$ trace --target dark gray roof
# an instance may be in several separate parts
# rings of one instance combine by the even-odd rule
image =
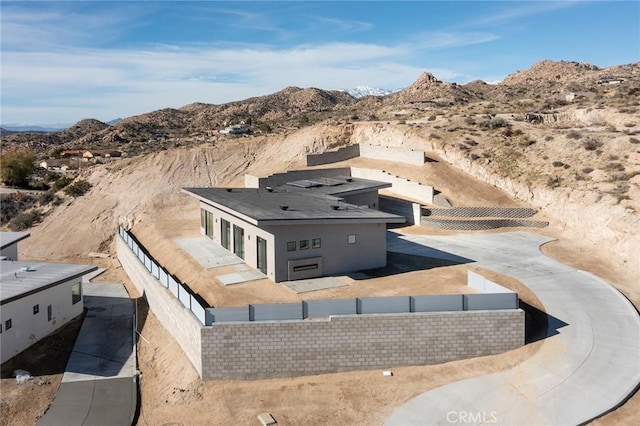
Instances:
[[[24,239],[30,236],[30,233],[20,232],[0,232],[0,249],[3,249]]]
[[[304,220],[378,222],[404,223],[404,217],[391,214],[368,208],[362,208],[342,202],[340,198],[326,194],[319,188],[309,190],[293,189],[285,191],[280,187],[274,190],[237,188],[232,189],[220,188],[184,188],[183,191],[192,195],[204,202],[226,211],[233,215],[241,215],[246,220],[258,226],[259,222],[273,224]]]
[[[28,262],[0,261],[0,304],[4,304],[43,290],[74,278],[84,275],[97,269],[96,265],[68,264]]]

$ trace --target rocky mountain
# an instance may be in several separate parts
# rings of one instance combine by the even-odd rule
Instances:
[[[592,102],[599,98],[619,99],[640,94],[640,63],[603,68],[583,63],[545,60],[534,64],[530,69],[515,72],[498,84],[488,84],[479,80],[462,85],[441,81],[426,71],[410,86],[394,93],[362,86],[350,91],[331,91],[314,88],[288,87],[276,93],[218,105],[214,104],[193,103],[178,109],[167,108],[106,123],[90,119],[81,121],[67,129],[59,132],[2,134],[3,147],[19,146],[29,148],[42,155],[52,148],[92,147],[119,148],[132,154],[162,150],[174,145],[221,138],[216,130],[231,124],[247,123],[252,134],[289,131],[315,123],[330,120],[335,122],[353,120],[388,120],[401,115],[404,119],[434,108],[472,107],[483,102],[508,111],[525,109],[544,112],[573,101],[568,99],[587,99]],[[509,106],[511,102],[519,102],[522,106]]]
[[[425,72],[410,86],[398,92],[388,96],[388,103],[406,103],[437,102],[435,103],[448,104],[467,103],[479,98],[475,93],[468,89],[455,83],[448,83],[439,80],[430,73]]]

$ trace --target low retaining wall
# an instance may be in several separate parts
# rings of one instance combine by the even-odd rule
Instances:
[[[420,221],[422,226],[434,229],[449,230],[461,230],[465,231],[486,230],[510,227],[525,227],[542,228],[548,226],[549,223],[545,221],[539,221],[520,219],[477,219],[467,220],[445,219],[422,217]]]
[[[335,163],[358,157],[397,162],[419,166],[425,164],[425,154],[423,151],[369,144],[355,144],[342,147],[334,151],[328,151],[318,154],[308,154],[306,158],[307,166],[312,166]]]
[[[418,151],[409,149],[390,147],[378,145],[364,144],[360,143],[360,157],[374,159],[397,162],[413,165],[422,166],[425,162],[425,153],[422,151]]]
[[[312,166],[335,163],[358,157],[360,154],[360,147],[357,143],[353,145],[348,145],[340,148],[335,151],[329,151],[319,154],[307,154],[306,161],[307,166]]]
[[[392,185],[391,190],[399,195],[414,199],[422,203],[433,204],[434,190],[432,186],[423,185],[417,182],[412,181],[398,176],[392,175],[384,171],[374,169],[351,167],[351,176],[359,178],[368,179],[386,182]]]
[[[527,218],[533,216],[536,212],[536,210],[532,208],[508,207],[453,207],[449,208],[424,208],[423,211],[424,216],[453,217],[476,218],[484,217],[501,218]]]
[[[202,330],[204,379],[250,379],[297,376],[398,366],[433,364],[479,356],[492,355],[516,348],[524,344],[524,312],[520,310],[499,311],[447,312],[416,314],[389,314],[353,316],[337,316],[318,321],[293,321],[217,324]]]
[[[184,306],[182,302],[171,294],[170,290],[160,285],[158,281],[147,269],[121,237],[116,237],[117,258],[132,282],[141,294],[143,294],[155,315],[163,326],[173,337],[178,343],[192,364],[201,376],[203,372],[201,347],[202,343],[201,337],[202,325],[194,315]]]
[[[310,179],[322,177],[345,176],[351,176],[351,170],[348,166],[341,168],[312,169],[304,170],[295,170],[282,173],[276,173],[267,177],[258,177],[251,175],[245,174],[245,188],[265,188],[268,186],[275,187],[284,185],[290,182],[302,179]]]
[[[524,312],[518,308],[517,294],[470,272],[468,284],[485,294],[374,297],[340,300],[315,300],[298,303],[252,305],[239,308],[202,308],[206,327],[189,308],[197,301],[185,289],[184,285],[172,278],[126,231],[120,229],[116,238],[118,259],[133,283],[145,297],[158,320],[176,340],[203,379],[250,379],[284,377],[409,365],[425,365],[500,353],[524,345]]]
[[[421,207],[418,203],[413,203],[409,201],[397,198],[381,195],[379,195],[379,210],[385,212],[402,216],[406,218],[406,223],[411,225],[420,224],[420,217]]]

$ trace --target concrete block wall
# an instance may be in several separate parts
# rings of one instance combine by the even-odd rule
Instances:
[[[423,203],[433,204],[434,190],[432,186],[425,185],[403,178],[390,174],[384,171],[374,169],[351,167],[351,175],[354,177],[381,181],[391,183],[391,191],[403,196],[414,199]]]
[[[202,328],[202,376],[204,380],[223,379],[252,379],[297,376],[411,365],[424,365],[495,354],[516,348],[524,344],[524,311],[513,310],[334,316],[326,320],[315,320],[242,323],[222,323]]]
[[[374,159],[390,161],[404,163],[412,165],[422,166],[425,162],[425,153],[422,151],[418,151],[410,149],[399,148],[368,144],[359,144],[360,157]]]
[[[379,210],[405,217],[407,224],[413,225],[416,224],[420,224],[420,219],[421,205],[406,200],[380,195],[379,198]]]
[[[353,145],[348,145],[340,148],[334,151],[329,151],[318,154],[308,154],[306,160],[307,166],[313,166],[340,162],[360,156],[360,147],[357,143]]]
[[[202,376],[201,331],[202,326],[189,309],[185,308],[183,304],[149,272],[120,236],[116,236],[117,255],[120,263],[132,282],[140,293],[144,294],[150,307],[162,325],[176,340],[198,373]]]

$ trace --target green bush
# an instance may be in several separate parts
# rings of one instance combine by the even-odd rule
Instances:
[[[84,180],[79,180],[64,188],[64,192],[68,195],[75,197],[82,196],[91,189],[91,185],[88,181]]]
[[[9,228],[13,231],[19,231],[27,229],[42,221],[43,216],[41,211],[38,209],[34,209],[29,211],[20,213],[13,217],[9,223]]]
[[[54,192],[60,191],[62,189],[69,185],[73,180],[72,178],[65,176],[63,176],[55,180],[53,184],[53,188]]]
[[[29,187],[29,177],[35,169],[35,162],[36,158],[33,152],[26,150],[15,149],[3,153],[0,156],[0,173],[2,181],[7,185],[21,187]]]

